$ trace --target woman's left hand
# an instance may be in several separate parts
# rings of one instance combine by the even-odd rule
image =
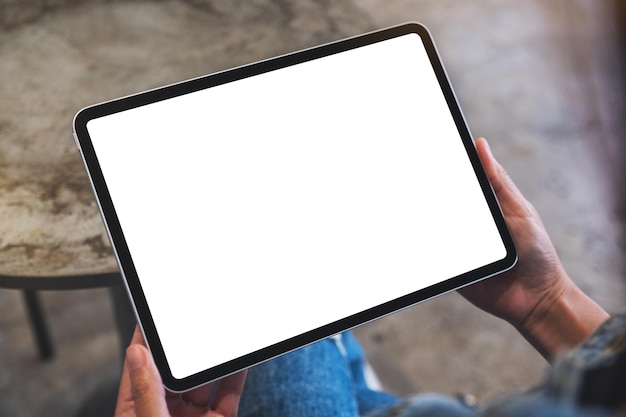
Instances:
[[[140,331],[136,329],[131,343],[126,352],[126,358],[119,389],[115,417],[198,417],[203,416],[219,417],[236,417],[247,371],[242,371],[224,378],[219,381],[208,384],[187,392],[181,395],[168,392],[163,386],[162,381],[151,354],[145,346]],[[215,384],[219,384],[214,394]]]

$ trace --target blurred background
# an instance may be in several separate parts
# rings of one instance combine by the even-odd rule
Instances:
[[[82,106],[406,21],[421,21],[431,30],[473,135],[487,137],[495,154],[540,213],[570,276],[611,314],[626,309],[624,170],[626,118],[624,51],[626,5],[620,0],[345,0],[218,0],[154,1],[127,0],[0,0],[0,276],[12,277],[0,281],[0,416],[32,417],[110,414],[111,398],[121,367],[121,346],[110,289],[105,287],[38,291],[54,350],[52,358],[40,360],[21,286],[20,275],[39,278],[24,285],[32,289],[62,275],[114,272],[115,268],[71,133],[72,117]],[[547,364],[510,325],[481,312],[453,292],[354,330],[385,388],[401,396],[426,391],[471,394],[483,403],[539,382]],[[77,235],[87,249],[83,252],[72,241]],[[99,286],[86,281],[85,287]]]

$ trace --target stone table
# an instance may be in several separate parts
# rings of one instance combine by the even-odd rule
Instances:
[[[79,4],[70,0],[37,3],[0,2],[0,170],[0,287],[23,290],[38,340],[41,357],[52,356],[52,348],[36,291],[113,286],[117,306],[127,304],[116,264],[83,166],[71,135],[71,119],[80,108],[98,102],[364,32],[371,29],[368,19],[351,5],[304,0],[290,2],[263,0],[252,3],[241,0],[225,2],[203,1],[90,1]],[[127,305],[122,315],[132,317]]]

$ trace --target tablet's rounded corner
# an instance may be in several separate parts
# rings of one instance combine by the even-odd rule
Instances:
[[[514,268],[517,264],[519,259],[518,254],[517,248],[511,234],[508,230],[508,225],[507,228],[507,235],[503,241],[505,247],[506,253],[504,257],[500,262],[501,267],[500,268],[496,275],[509,271]]]
[[[210,382],[202,383],[193,383],[188,376],[188,378],[179,379],[174,377],[169,370],[169,368],[163,369],[158,364],[157,367],[161,376],[162,382],[167,391],[178,394],[185,392],[205,384],[207,384]]]
[[[412,32],[419,33],[426,33],[430,36],[432,37],[432,35],[430,31],[425,24],[418,21],[409,21],[405,23],[404,22],[404,26],[411,29]]]
[[[171,373],[166,365],[162,369],[157,365],[164,387],[170,392],[178,394],[207,385],[231,374],[229,373],[225,374],[219,373],[216,374],[206,370],[193,375],[178,379]]]
[[[75,135],[79,134],[81,132],[86,128],[89,121],[93,119],[96,115],[97,109],[98,104],[84,107],[77,111],[73,118],[72,123],[72,128]]]
[[[510,254],[507,254],[507,258],[504,259],[510,259],[508,265],[505,270],[501,271],[504,272],[508,271],[514,268],[517,264],[519,259],[517,250],[513,244],[513,248]]]

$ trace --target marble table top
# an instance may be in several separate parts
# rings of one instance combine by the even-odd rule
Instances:
[[[251,5],[242,0],[227,2],[164,2],[157,6],[144,2],[132,1],[76,6],[73,2],[50,9],[5,10],[0,17],[0,185],[0,287],[27,288],[87,287],[105,285],[119,280],[118,270],[87,177],[72,136],[72,118],[83,106],[182,80],[371,30],[371,24],[352,6],[337,1],[326,4],[299,2],[286,6],[280,1],[260,0]],[[307,24],[307,31],[298,30],[300,24]]]

